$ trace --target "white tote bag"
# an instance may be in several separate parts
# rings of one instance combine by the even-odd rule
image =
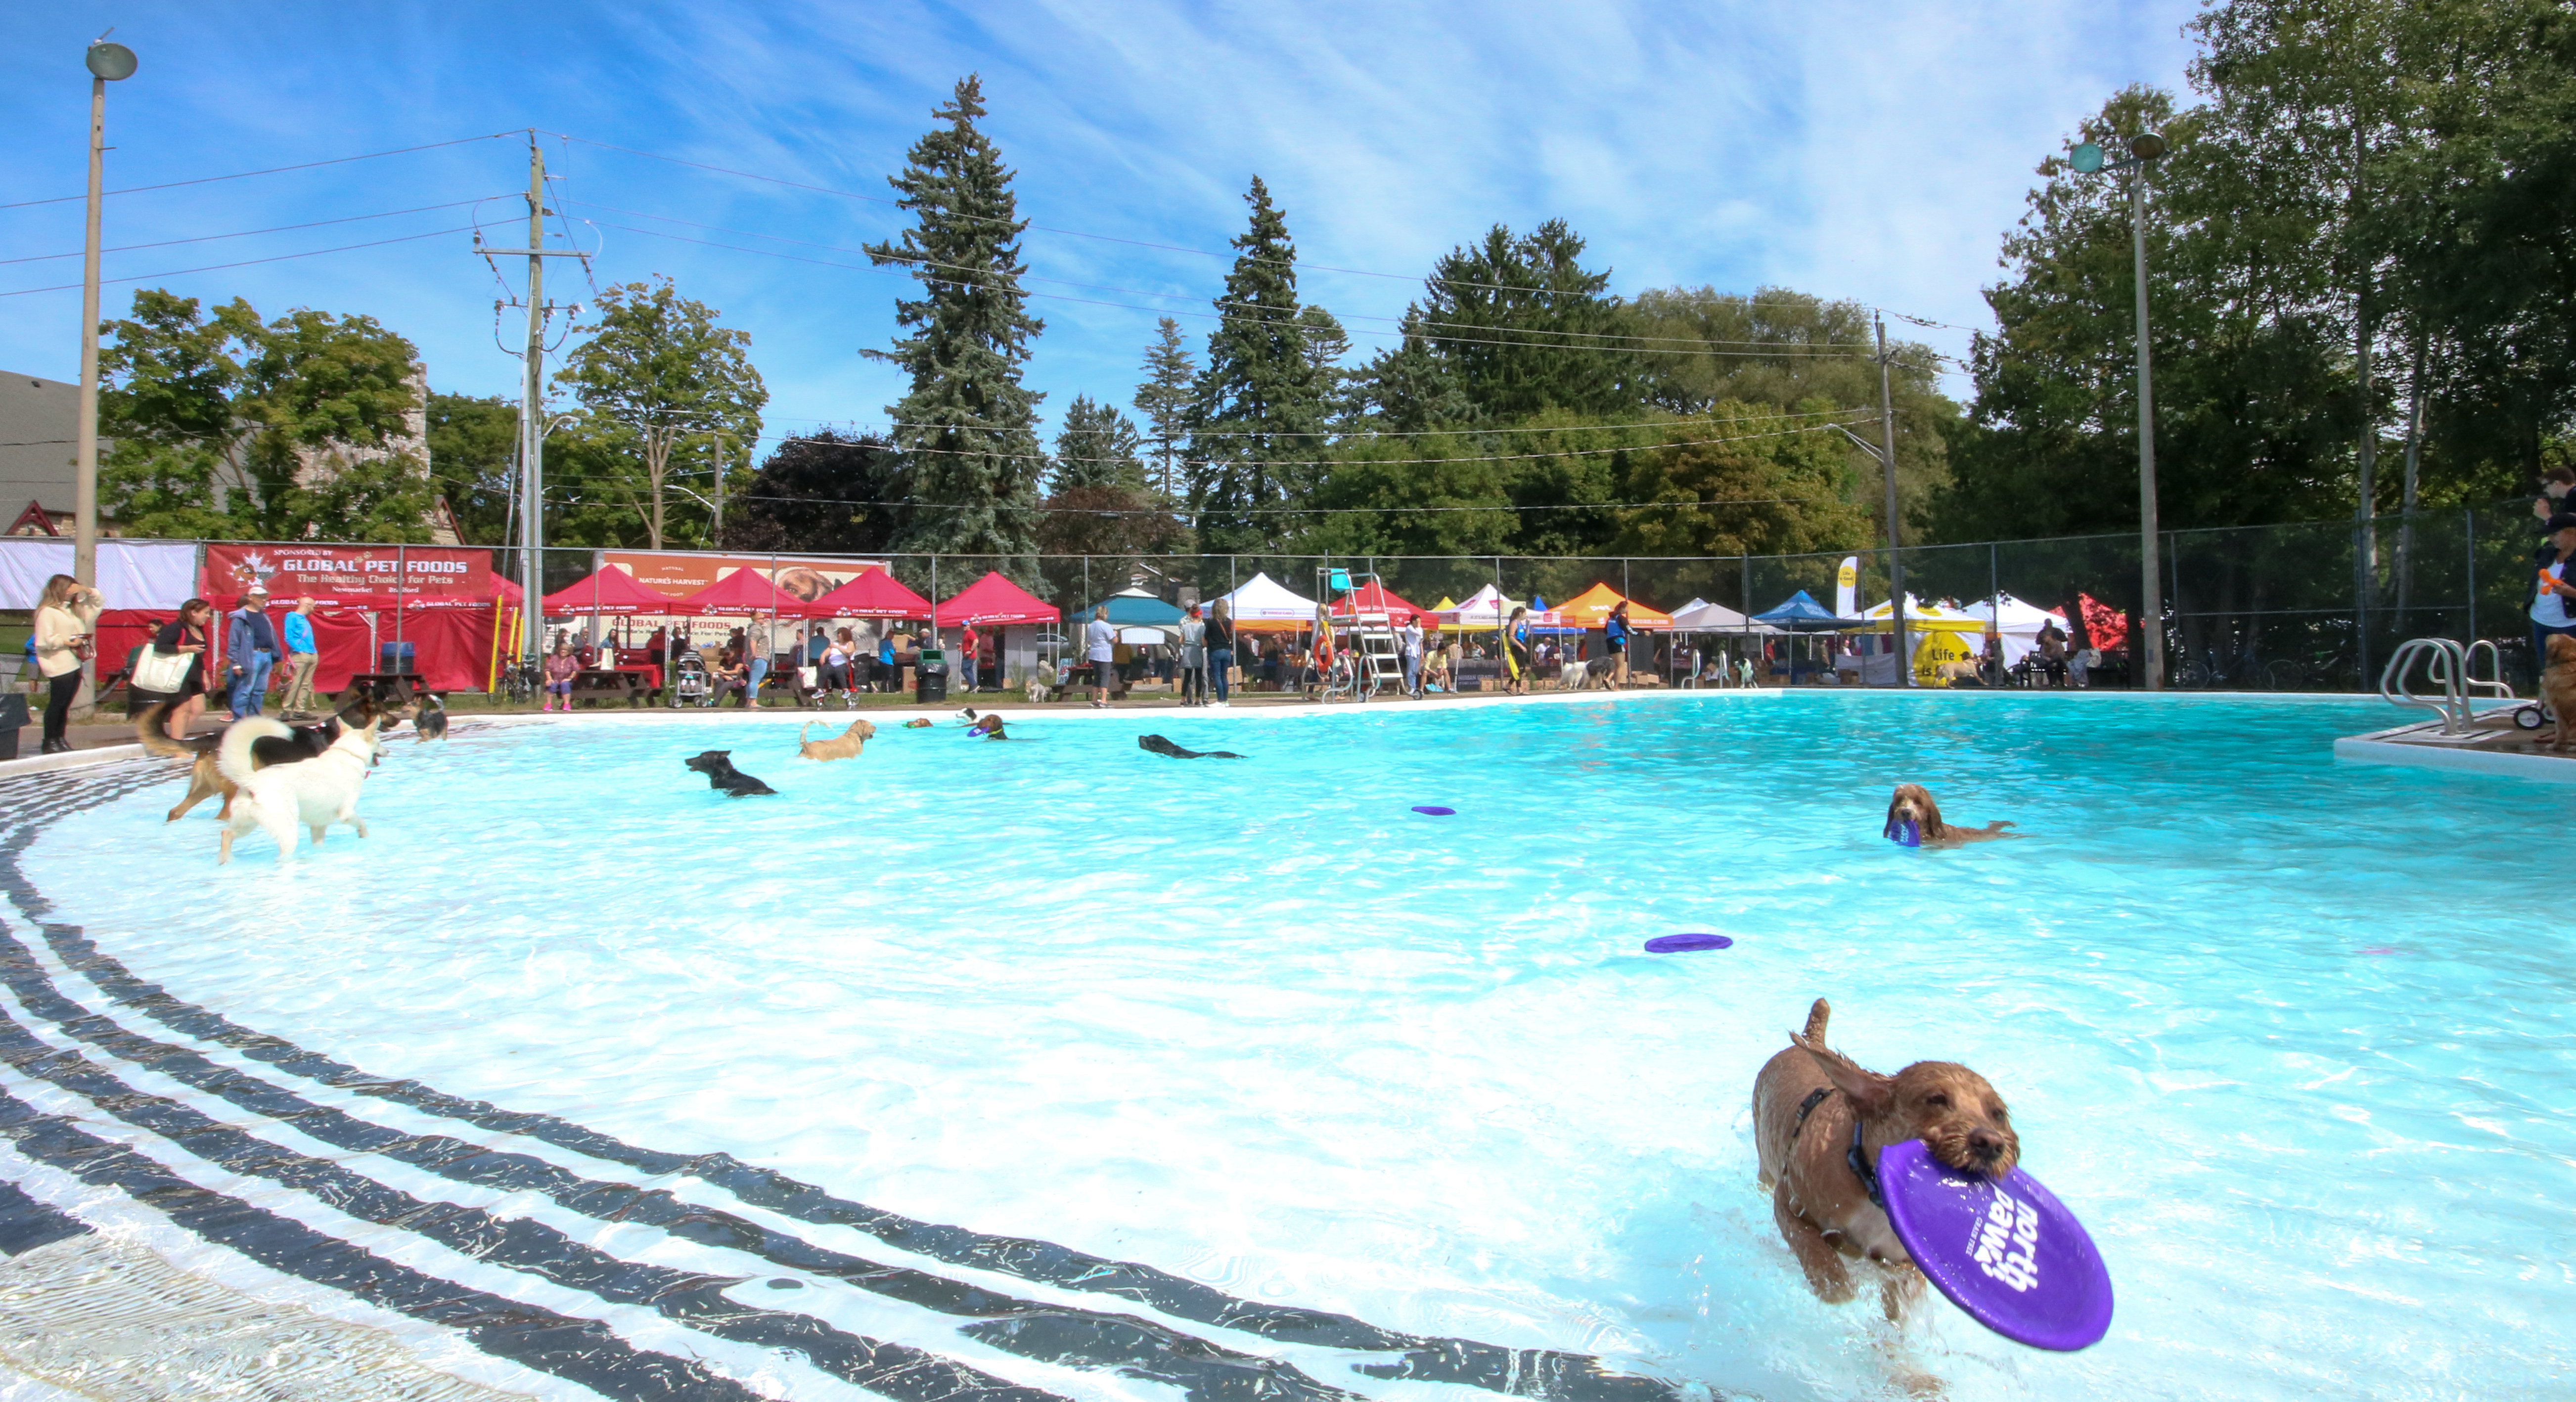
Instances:
[[[182,689],[189,671],[198,658],[195,654],[166,652],[155,646],[147,645],[136,660],[130,682],[135,689],[163,695],[175,694]]]

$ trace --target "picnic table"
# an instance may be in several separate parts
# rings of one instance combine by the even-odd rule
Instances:
[[[595,667],[582,670],[574,676],[571,697],[576,700],[623,700],[636,707],[644,704],[660,690],[660,668],[651,664],[625,664],[605,668]]]

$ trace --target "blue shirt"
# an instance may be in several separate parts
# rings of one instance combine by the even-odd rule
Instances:
[[[890,634],[881,638],[878,653],[878,658],[881,664],[890,667],[894,664],[896,655]]]
[[[285,619],[283,633],[286,650],[291,653],[317,653],[315,638],[309,617],[301,613],[290,613]]]

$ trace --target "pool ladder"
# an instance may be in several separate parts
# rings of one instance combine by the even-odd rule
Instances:
[[[2380,680],[2380,694],[2394,705],[2432,710],[2442,717],[2442,734],[2447,737],[2466,736],[2473,713],[2470,700],[2471,691],[2513,700],[2513,689],[2501,679],[2501,656],[2492,640],[2481,640],[2466,646],[2448,638],[2430,637],[2410,639],[2399,646],[2389,660]],[[2440,688],[2439,696],[2418,695],[2409,684],[2420,660],[2424,681]],[[2490,659],[2490,676],[2484,679],[2472,676],[2472,664],[2481,651]]]

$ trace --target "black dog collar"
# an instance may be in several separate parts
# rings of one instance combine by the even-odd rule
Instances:
[[[1886,1206],[1878,1174],[1863,1150],[1863,1131],[1860,1119],[1856,1116],[1851,1143],[1847,1155],[1848,1165],[1863,1184],[1873,1205],[1883,1210]]]

